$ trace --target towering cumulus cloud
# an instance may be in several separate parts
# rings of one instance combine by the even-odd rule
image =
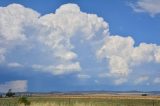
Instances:
[[[28,62],[27,66],[32,67],[33,70],[41,71],[51,73],[57,75],[76,72],[79,76],[81,72],[86,70],[81,64],[80,57],[83,57],[87,51],[79,52],[81,45],[85,45],[88,51],[92,51],[91,54],[96,61],[103,59],[107,67],[105,71],[110,78],[114,78],[115,84],[121,84],[127,81],[128,77],[133,71],[134,67],[140,66],[147,63],[160,64],[160,46],[153,44],[141,43],[137,46],[135,46],[135,40],[131,37],[124,37],[117,35],[111,35],[109,31],[109,26],[107,22],[105,22],[103,18],[99,17],[95,14],[89,14],[81,11],[79,6],[75,4],[65,4],[61,6],[53,13],[47,14],[42,16],[37,12],[31,9],[22,6],[18,4],[12,4],[8,6],[0,8],[0,62],[2,63],[9,54],[13,52],[15,47],[24,48],[19,50],[19,52],[26,52],[32,54],[36,53],[38,54],[31,58],[25,57],[25,61],[29,61]],[[17,61],[19,60],[12,61],[6,60],[11,63],[16,63],[23,64],[22,66],[25,67],[23,61]],[[91,76],[90,73],[84,72],[86,76]],[[75,46],[79,44],[80,46]],[[87,59],[84,61],[88,61]]]
[[[61,74],[71,72],[80,71],[81,69],[79,61],[76,60],[77,56],[77,53],[73,51],[74,47],[75,46],[71,43],[71,39],[76,36],[79,36],[80,39],[87,41],[96,40],[96,37],[98,33],[101,37],[105,37],[103,36],[108,33],[108,24],[101,18],[94,14],[88,14],[80,11],[80,9],[78,5],[74,4],[69,4],[63,5],[59,8],[57,9],[55,13],[48,14],[40,17],[39,13],[35,12],[35,11],[28,8],[26,8],[18,4],[12,4],[10,5],[6,7],[1,7],[0,11],[1,15],[1,19],[0,23],[2,27],[0,29],[1,42],[2,44],[0,55],[1,57],[1,61],[4,60],[5,56],[4,57],[7,48],[7,51],[10,47],[14,47],[18,45],[27,45],[23,43],[31,43],[33,44],[29,44],[34,47],[33,45],[44,45],[43,47],[47,48],[47,51],[52,52],[50,58],[57,61],[55,61],[47,65],[35,63],[31,66],[36,70],[40,70],[50,72],[54,74]]]
[[[15,46],[23,44],[27,39],[27,36],[30,36],[25,33],[28,31],[30,30],[28,28],[33,26],[33,25],[37,20],[37,18],[39,15],[40,14],[30,9],[26,8],[21,5],[17,4],[12,4],[6,7],[0,7],[0,62],[4,61],[5,59],[5,54],[7,51],[8,50]]]
[[[80,69],[80,63],[76,60],[77,56],[77,53],[73,51],[74,47],[74,46],[71,42],[71,41],[74,37],[78,37],[83,40],[88,41],[92,40],[97,36],[98,32],[100,36],[104,36],[105,32],[107,35],[108,30],[108,26],[106,22],[101,18],[94,14],[87,14],[83,12],[81,12],[79,6],[75,4],[67,4],[62,6],[56,10],[55,14],[48,14],[43,16],[38,20],[39,22],[42,26],[39,39],[40,39],[40,41],[51,49],[53,53],[53,56],[59,59],[60,61],[60,65],[53,67],[53,70],[57,70],[56,73],[58,74],[57,72],[63,73],[67,71],[81,70]]]

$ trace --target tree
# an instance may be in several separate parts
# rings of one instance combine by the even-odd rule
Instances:
[[[12,97],[16,94],[12,92],[12,88],[11,90],[10,88],[6,94],[6,97]]]
[[[28,97],[21,97],[20,99],[19,97],[18,103],[23,104],[26,106],[28,106],[32,103],[26,98]]]

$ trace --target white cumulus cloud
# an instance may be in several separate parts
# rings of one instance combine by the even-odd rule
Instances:
[[[113,36],[109,36],[104,43],[104,44],[97,52],[97,57],[101,59],[105,59],[108,61],[109,71],[110,69],[109,73],[110,75],[116,78],[119,77],[121,78],[126,77],[133,71],[132,69],[134,66],[141,65],[145,63],[160,63],[159,59],[160,53],[159,55],[160,46],[158,46],[155,44],[151,44],[141,43],[140,45],[136,46],[134,46],[134,42],[136,42],[130,37]]]
[[[95,39],[93,38],[98,36],[96,35],[102,36],[106,33],[108,32],[108,25],[103,19],[103,18],[96,16],[98,15],[92,14],[88,14],[80,11],[80,9],[78,5],[74,4],[65,4],[58,8],[55,13],[48,14],[41,17],[40,18],[39,22],[44,26],[42,30],[43,30],[45,35],[46,33],[48,34],[44,36],[40,36],[40,40],[46,45],[47,45],[53,49],[54,49],[54,53],[53,54],[57,57],[66,60],[71,60],[76,58],[77,56],[75,52],[73,52],[74,46],[71,42],[71,39],[75,36],[79,36],[81,39],[86,40]]]
[[[57,9],[55,13],[53,13],[42,16],[37,12],[31,9],[30,9],[18,4],[12,4],[5,7],[1,7],[0,10],[0,45],[1,43],[0,50],[0,58],[2,62],[5,58],[5,52],[10,50],[10,48],[13,48],[19,45],[25,45],[25,43],[31,43],[31,45],[37,44],[38,42],[38,45],[45,45],[45,46],[49,52],[52,52],[52,56],[49,56],[54,59],[52,60],[56,59],[56,63],[49,63],[54,65],[47,65],[50,67],[42,69],[51,72],[56,73],[55,70],[57,70],[57,73],[62,73],[66,71],[68,72],[69,70],[74,72],[80,70],[80,63],[76,60],[78,56],[76,52],[74,50],[73,52],[74,46],[71,41],[72,40],[74,36],[78,36],[83,40],[89,40],[93,39],[98,36],[97,35],[97,34],[102,36],[102,38],[104,34],[108,33],[108,24],[102,19],[104,18],[99,17],[95,14],[88,14],[80,11],[80,7],[78,5],[74,4],[66,4]],[[32,48],[35,49],[37,48]]]
[[[29,30],[25,27],[29,27],[32,26],[35,21],[39,15],[40,14],[36,12],[31,9],[23,7],[22,5],[16,4],[12,4],[5,7],[0,7],[0,62],[4,61],[5,59],[5,53],[9,51],[8,50],[16,46],[16,45],[20,45],[24,43],[27,39],[28,34],[27,36],[26,31]]]
[[[63,73],[70,71],[68,70],[75,72],[76,70],[78,71],[81,69],[79,61],[77,61],[78,54],[74,51],[75,46],[72,42],[73,37],[77,37],[84,41],[96,40],[98,36],[103,38],[105,34],[108,34],[108,24],[100,17],[94,14],[88,14],[84,12],[80,11],[80,7],[78,5],[74,4],[65,4],[58,8],[55,13],[48,14],[40,17],[38,21],[41,26],[40,30],[39,39],[40,42],[50,48],[54,57],[56,58],[59,64],[60,65],[53,65],[52,67],[48,68],[43,68],[43,70],[47,69],[47,70],[51,69],[54,73]],[[53,70],[57,70],[58,71],[53,71]]]

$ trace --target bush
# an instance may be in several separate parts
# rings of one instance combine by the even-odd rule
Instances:
[[[28,106],[32,103],[26,98],[28,97],[22,97],[18,99],[18,103],[23,104],[26,106]]]
[[[147,94],[142,94],[142,96],[147,96]]]

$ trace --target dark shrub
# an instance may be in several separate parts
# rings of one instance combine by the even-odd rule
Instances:
[[[147,94],[142,94],[142,96],[147,96]]]
[[[32,103],[26,98],[28,97],[21,97],[20,99],[19,97],[18,103],[23,104],[26,106],[28,106]]]
[[[6,94],[6,97],[12,97],[16,94],[12,92],[12,88],[11,90],[10,88]]]

